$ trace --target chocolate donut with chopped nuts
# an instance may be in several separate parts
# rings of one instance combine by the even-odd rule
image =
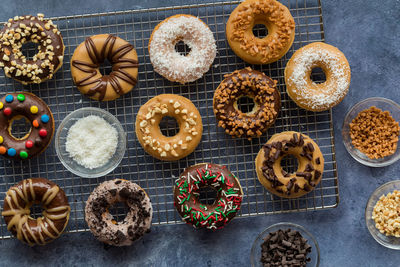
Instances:
[[[54,74],[63,64],[64,48],[63,40],[60,32],[51,20],[44,19],[43,13],[36,16],[16,16],[8,21],[0,32],[0,66],[4,69],[6,76],[14,79],[25,85],[32,83],[39,83],[52,78]],[[21,49],[22,45],[28,42],[38,43],[38,53],[33,56],[32,60],[27,58],[22,54]]]
[[[226,75],[224,79],[215,91],[213,101],[214,113],[218,121],[218,126],[224,128],[226,133],[234,137],[244,137],[251,138],[261,136],[275,121],[281,107],[280,93],[276,88],[277,81],[273,80],[262,72],[256,71],[248,67],[244,69],[235,71],[233,73]],[[245,113],[238,109],[238,100],[245,96],[253,99],[254,103],[253,109],[249,112]]]
[[[86,203],[85,212],[85,219],[93,235],[99,240],[110,245],[119,246],[128,246],[141,237],[146,233],[150,232],[152,217],[152,207],[150,199],[144,190],[138,184],[122,179],[113,179],[115,180],[106,181],[100,184],[90,195]],[[123,221],[117,222],[109,212],[108,208],[118,202],[124,202],[129,209]]]
[[[324,168],[324,158],[317,144],[311,138],[304,134],[292,131],[288,131],[273,135],[259,152],[256,158],[256,170],[258,179],[263,185],[267,189],[272,193],[278,196],[286,198],[295,198],[306,194],[314,189],[320,182]],[[282,159],[289,155],[293,155],[298,160],[298,169],[293,173],[288,173],[282,169],[281,163]]]
[[[171,161],[178,160],[192,153],[200,142],[203,130],[202,120],[199,112],[192,102],[188,99],[179,95],[169,94],[162,94],[152,98],[140,108],[136,118],[136,134],[139,141],[145,151],[154,157],[166,161]],[[179,126],[179,132],[173,136],[164,136],[161,131],[159,125],[164,116],[169,116],[175,118]]]

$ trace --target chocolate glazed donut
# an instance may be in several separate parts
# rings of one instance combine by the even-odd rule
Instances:
[[[17,238],[31,246],[36,244],[43,245],[57,238],[61,235],[68,223],[70,212],[70,208],[67,197],[62,189],[54,183],[44,178],[30,178],[22,181],[8,190],[5,196],[3,210],[2,214],[7,225],[7,229],[13,233]],[[30,207],[35,203],[40,203],[43,209],[42,216],[34,220],[30,215]]]
[[[101,101],[106,101],[113,100],[124,94],[128,93],[137,84],[138,66],[138,58],[135,49],[131,44],[120,38],[109,34],[101,34],[86,38],[86,40],[77,47],[73,55],[71,62],[71,70],[74,81],[81,93],[93,99]],[[106,58],[112,65],[112,72],[108,75],[100,75],[99,67],[105,60]]]
[[[244,137],[251,138],[260,136],[274,123],[279,111],[281,107],[280,94],[276,87],[277,81],[273,80],[261,72],[255,71],[248,67],[244,69],[235,71],[231,74],[227,75],[215,91],[213,101],[214,112],[218,121],[218,126],[223,127],[227,133],[235,137]],[[245,96],[254,99],[254,108],[249,112],[245,113],[238,109],[238,100]]]

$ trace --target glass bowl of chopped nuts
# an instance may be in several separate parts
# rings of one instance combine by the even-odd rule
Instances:
[[[378,97],[372,97],[364,100],[358,103],[351,108],[346,115],[343,124],[342,131],[343,141],[346,148],[350,155],[357,161],[365,165],[372,167],[381,167],[390,165],[400,159],[400,150],[398,147],[398,142],[400,129],[399,125],[400,119],[400,105],[389,99]]]
[[[366,205],[365,214],[366,225],[373,238],[380,244],[388,248],[400,250],[400,180],[395,180],[382,185],[375,190],[370,197]]]
[[[262,267],[264,262],[275,263],[279,264],[274,266],[298,266],[306,266],[319,266],[320,260],[320,252],[318,243],[311,233],[309,232],[303,227],[297,224],[286,222],[280,222],[272,225],[268,227],[258,235],[251,249],[251,267]]]

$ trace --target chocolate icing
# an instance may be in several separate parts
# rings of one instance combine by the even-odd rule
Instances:
[[[3,137],[3,141],[0,145],[0,148],[3,147],[8,151],[11,147],[16,150],[16,156],[9,156],[7,152],[2,156],[12,159],[22,159],[20,156],[20,152],[24,151],[28,153],[27,160],[39,154],[46,149],[46,148],[51,141],[54,131],[54,121],[53,116],[49,108],[44,101],[33,94],[26,92],[22,92],[18,93],[11,93],[3,96],[0,100],[4,107],[0,111],[0,136]],[[30,133],[22,139],[18,140],[11,136],[8,129],[12,120],[17,116],[22,116],[28,119],[31,125]],[[41,121],[41,115],[48,115],[49,121],[45,123]],[[47,135],[44,137],[39,136],[39,131],[43,129],[47,131]],[[35,144],[30,148],[26,148],[26,141],[30,140]],[[38,112],[34,114],[30,111],[31,106],[35,106],[38,108]],[[8,95],[13,96],[13,100],[10,104],[5,100]],[[4,111],[7,107],[11,109],[11,115],[7,116]],[[25,96],[25,100],[22,102],[16,98],[21,94]],[[35,119],[39,125],[37,128],[32,125]]]

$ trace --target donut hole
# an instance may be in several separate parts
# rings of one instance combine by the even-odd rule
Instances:
[[[255,105],[254,99],[250,97],[246,96],[242,96],[237,100],[236,105],[237,103],[237,109],[244,113],[250,113],[254,111]]]
[[[42,217],[43,217],[43,213],[44,209],[42,205],[39,203],[34,203],[30,208],[30,217],[34,218],[32,219],[36,219]]]
[[[112,65],[108,59],[105,59],[103,63],[99,66],[99,70],[102,75],[105,76],[109,75],[112,71]]]
[[[261,39],[265,38],[268,34],[268,28],[263,24],[255,24],[252,30],[253,33],[255,37]]]
[[[175,44],[175,51],[179,53],[180,55],[187,56],[190,52],[191,51],[190,47],[181,40],[179,41]]]
[[[26,117],[22,116],[16,116],[11,120],[9,131],[12,137],[19,140],[25,139],[29,134],[31,130],[31,124],[29,120]]]
[[[320,84],[325,82],[326,80],[326,75],[322,68],[318,67],[314,67],[316,68],[312,68],[310,76],[310,79],[316,84]]]
[[[282,158],[281,163],[280,162],[281,166],[283,175],[287,174],[291,174],[295,173],[298,169],[298,160],[294,155],[290,155],[290,154]]]
[[[22,45],[21,51],[24,57],[28,60],[33,60],[33,58],[39,51],[39,44],[31,41],[30,41],[23,44]]]
[[[204,186],[199,189],[199,200],[201,203],[206,205],[210,205],[214,204],[217,198],[217,191],[212,187],[208,186]]]
[[[178,123],[176,119],[170,116],[167,116],[163,117],[159,125],[161,132],[163,135],[168,137],[175,136],[179,131],[179,127]]]
[[[127,206],[125,202],[118,202],[109,207],[109,212],[112,216],[114,221],[119,223],[120,222],[124,221],[129,211],[129,207]]]

